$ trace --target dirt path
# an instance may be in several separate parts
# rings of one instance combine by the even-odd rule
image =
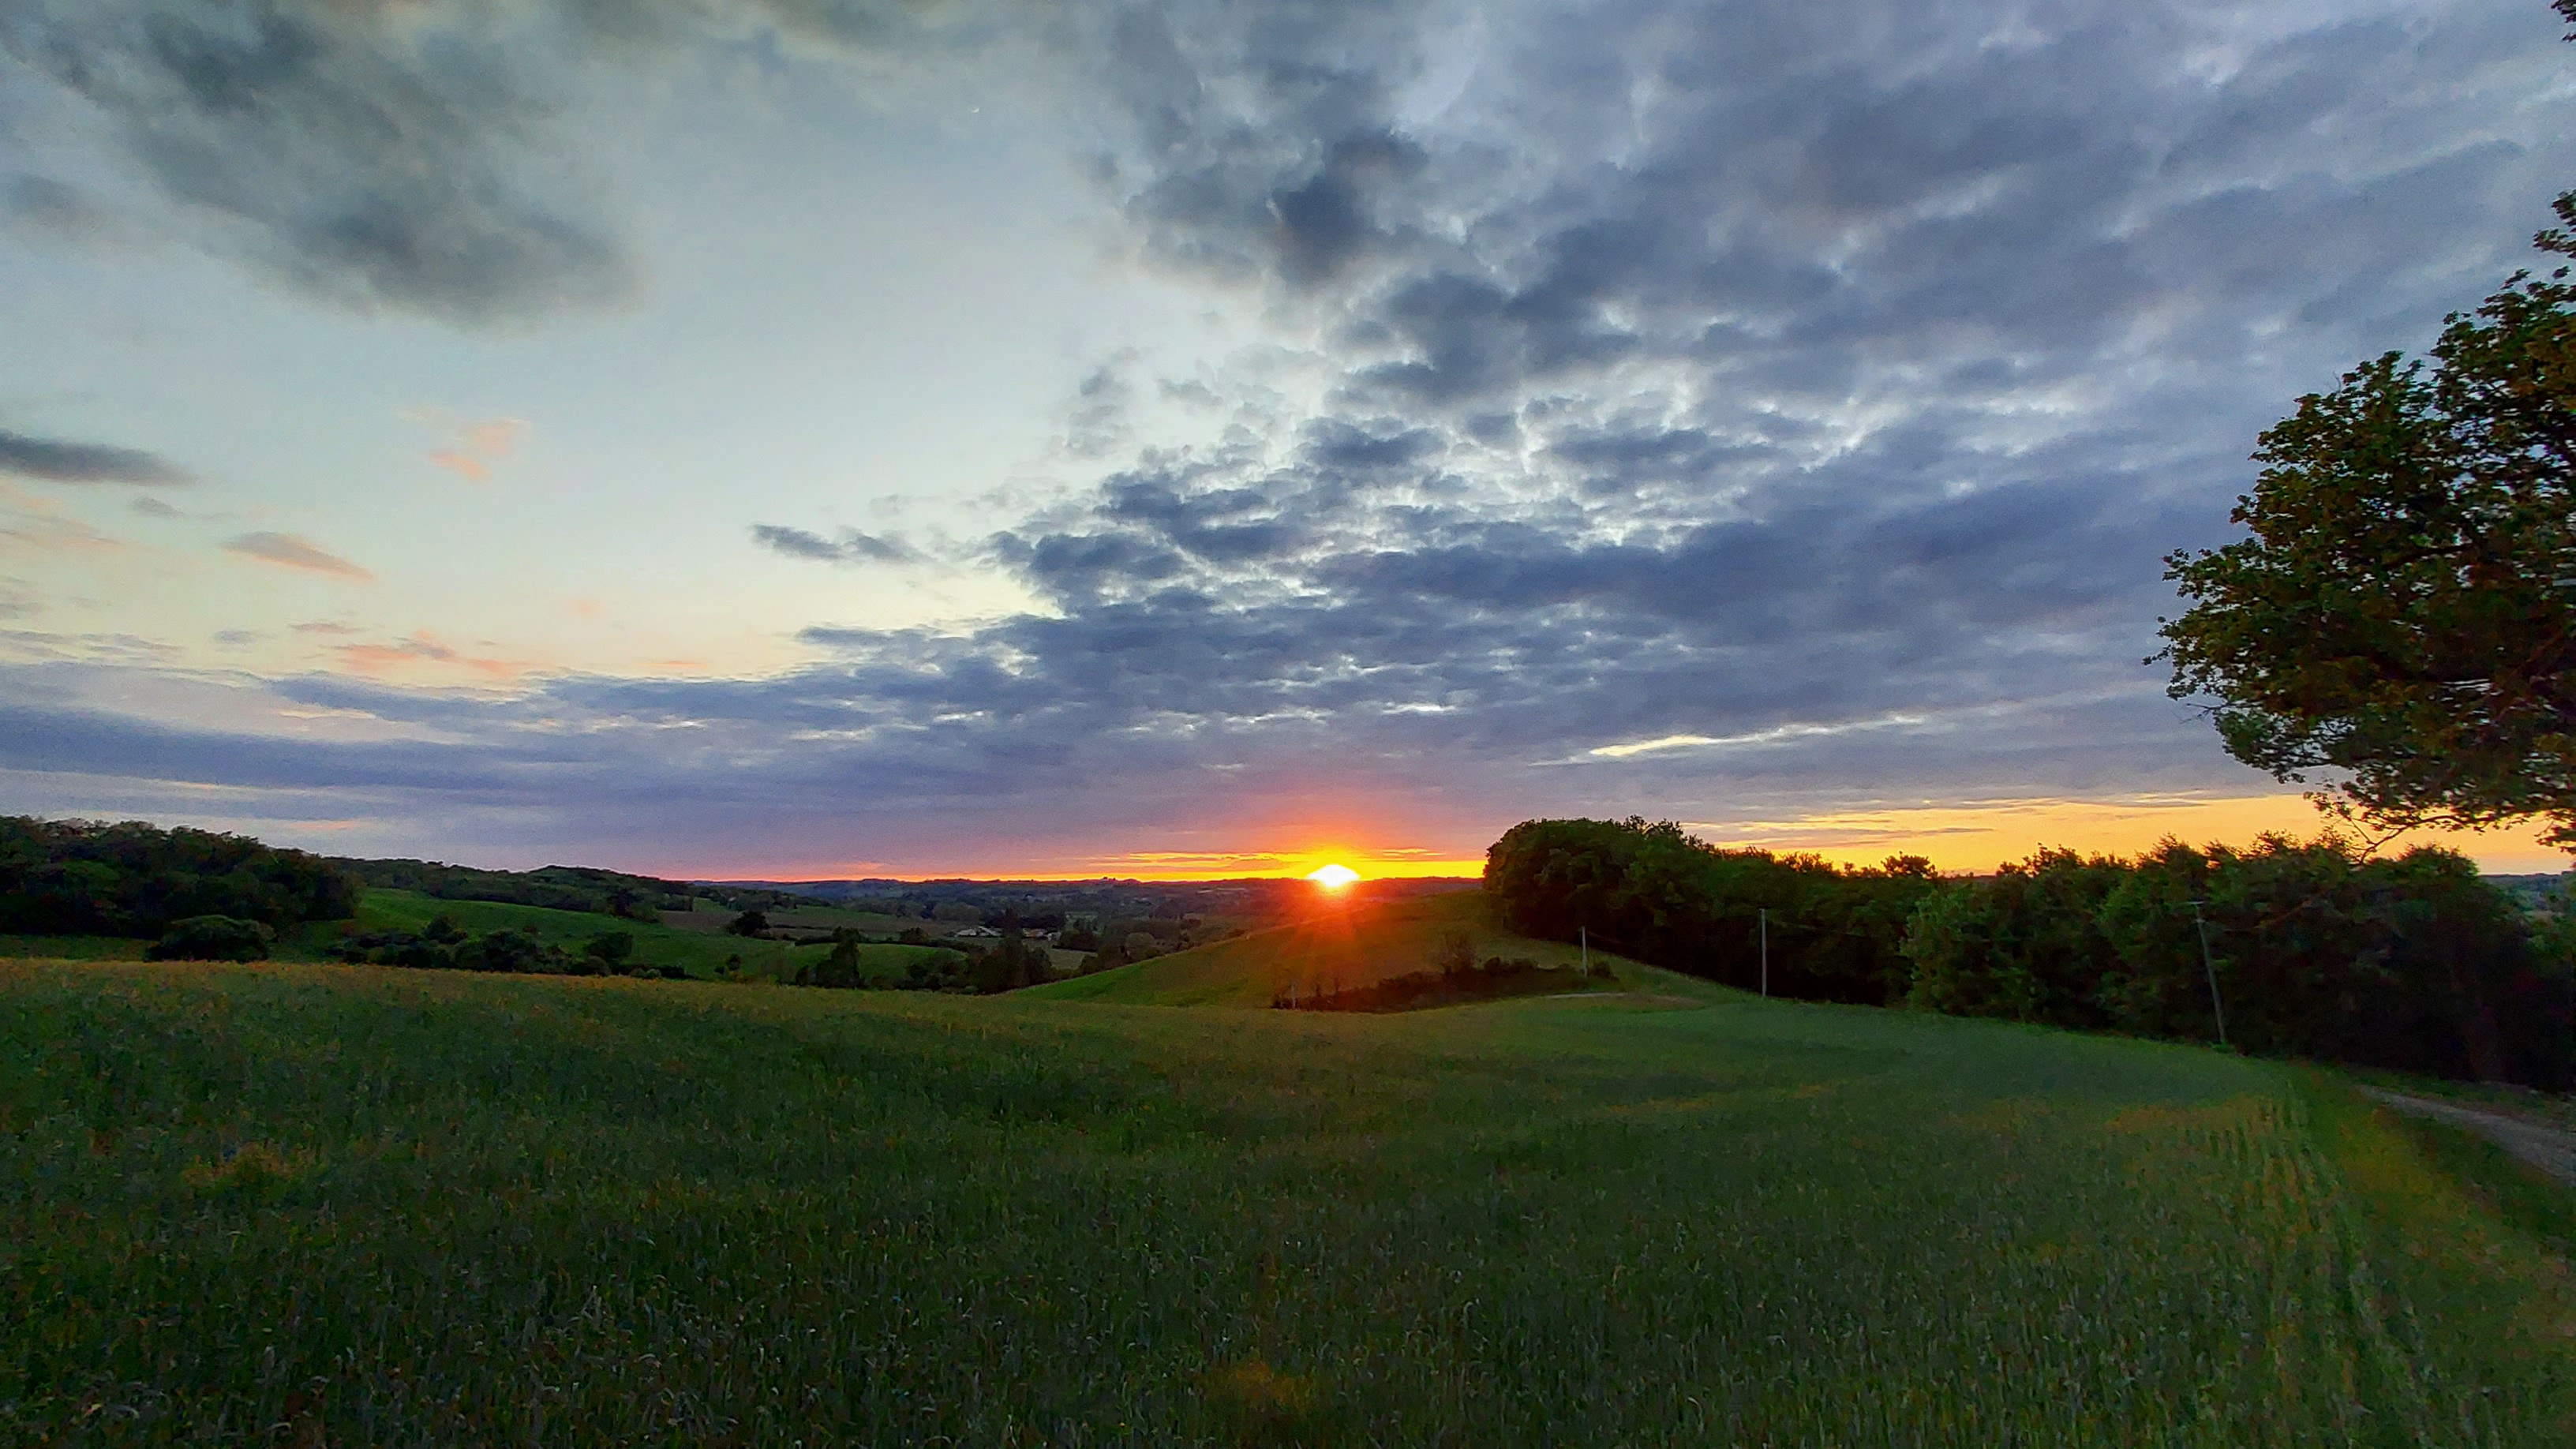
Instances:
[[[2486,1136],[2517,1158],[2563,1182],[2576,1186],[2576,1134],[2514,1117],[2480,1110],[2456,1103],[2403,1094],[2370,1087],[2360,1088],[2367,1095],[2402,1112],[2442,1121]]]

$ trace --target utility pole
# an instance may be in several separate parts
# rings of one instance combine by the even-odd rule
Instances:
[[[2196,928],[2204,962],[2205,975],[2211,996],[2219,1044],[2223,1047],[2227,1045],[2222,1002],[2215,976],[2206,922],[2202,912],[2202,902],[2196,899],[2192,903]]]
[[[1760,934],[1761,996],[1767,999],[1768,993],[1767,918],[1767,908],[1760,908],[1758,912]]]
[[[1582,969],[1585,975],[1589,977],[1588,940],[1588,928],[1578,926],[1578,933],[1581,952]]]

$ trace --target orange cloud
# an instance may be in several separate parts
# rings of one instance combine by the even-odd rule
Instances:
[[[281,566],[368,582],[375,578],[371,572],[322,548],[299,535],[263,531],[241,535],[222,544],[225,550]]]
[[[0,482],[0,524],[0,537],[24,543],[46,551],[73,550],[105,551],[126,548],[126,543],[68,515],[59,501]]]
[[[490,474],[489,466],[473,456],[456,451],[441,450],[428,453],[427,458],[433,465],[456,473],[476,482],[488,481]]]
[[[497,459],[511,452],[518,437],[531,426],[526,420],[505,417],[467,425],[461,432],[465,446],[482,455]]]
[[[21,515],[0,529],[0,537],[18,541],[48,552],[67,550],[110,551],[126,547],[124,542],[76,519]]]
[[[504,417],[481,420],[462,420],[439,410],[406,410],[400,415],[450,435],[451,445],[427,453],[430,464],[478,483],[489,481],[494,466],[513,451],[518,438],[532,427],[526,420]]]
[[[466,655],[425,629],[392,643],[358,643],[332,647],[346,668],[372,676],[413,665],[450,665],[495,679],[515,678],[534,667],[524,661]]]

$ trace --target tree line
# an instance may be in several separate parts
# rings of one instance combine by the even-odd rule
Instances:
[[[168,936],[179,922],[212,918],[252,924],[272,935],[316,921],[346,919],[355,913],[358,883],[327,860],[305,852],[272,847],[245,837],[184,828],[164,829],[140,822],[52,821],[28,817],[0,817],[0,934],[97,935],[151,939]]]
[[[331,858],[330,863],[367,887],[413,891],[439,899],[504,903],[623,917],[651,923],[660,921],[660,910],[690,910],[697,889],[686,883],[586,867],[548,866],[528,871],[501,871],[412,859]],[[774,892],[755,892],[760,903],[773,904]]]
[[[2245,850],[2168,843],[2135,859],[2048,850],[1982,878],[1941,879],[1918,857],[1850,869],[1806,855],[1712,848],[1668,821],[1531,820],[1511,829],[1487,852],[1486,888],[1507,923],[1526,934],[1569,942],[1580,934],[1637,959],[1747,989],[1760,989],[1766,953],[1770,994],[1800,999],[1895,1006],[2180,1040],[2224,1041],[2243,1050],[2565,1090],[2576,1076],[2576,926],[2566,914],[2533,915],[2456,853],[2431,847],[2378,859],[2331,833],[2309,843],[2269,834]]]

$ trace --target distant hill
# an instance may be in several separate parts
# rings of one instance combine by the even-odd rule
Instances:
[[[2553,906],[2576,872],[2524,874],[2482,874],[2484,879],[2514,895],[2526,909],[2545,909]]]
[[[1293,988],[1300,995],[1351,990],[1432,967],[1446,938],[1462,932],[1471,940],[1474,957],[1525,958],[1543,966],[1571,966],[1584,958],[1577,946],[1522,937],[1492,922],[1481,891],[1454,890],[1381,901],[1353,901],[1346,909],[1319,913],[1285,925],[1021,992],[1027,998],[1149,1005],[1266,1008],[1282,990]],[[1595,949],[1589,960],[1609,966],[1627,985],[1643,981],[1647,968]]]
[[[368,887],[415,892],[438,899],[494,902],[609,915],[658,922],[661,910],[689,911],[697,898],[708,898],[734,910],[777,909],[830,904],[824,899],[776,888],[724,887],[627,874],[598,868],[551,865],[528,871],[501,871],[412,859],[331,858],[330,863]]]

